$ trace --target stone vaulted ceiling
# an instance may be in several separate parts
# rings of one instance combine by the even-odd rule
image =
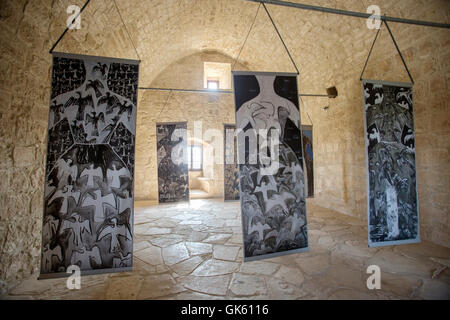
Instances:
[[[149,86],[159,73],[172,63],[186,56],[204,50],[214,50],[233,58],[237,56],[255,16],[259,4],[242,0],[115,0],[142,62],[141,67],[140,86]],[[267,5],[300,71],[300,86],[304,92],[315,92],[338,82],[343,73],[357,75],[361,70],[375,34],[374,30],[367,29],[365,20],[271,5]],[[137,59],[133,46],[121,21],[113,1],[105,0],[93,0],[82,14],[82,30],[70,31],[54,51],[71,52]],[[240,57],[239,62],[256,71],[295,71],[262,6]],[[383,14],[399,17],[450,23],[450,2],[446,0],[429,1],[425,0],[378,1]],[[49,0],[42,4],[51,16],[48,28],[50,35],[49,48],[64,29],[67,16],[65,9],[71,4],[83,5],[85,0]],[[440,33],[448,36],[448,30],[391,23],[391,28],[401,48],[408,48],[408,43],[402,37],[408,33],[420,31],[420,37]],[[297,0],[297,2],[362,12],[373,2],[367,0]],[[393,55],[395,50],[386,32],[376,45],[382,47],[383,40],[389,50],[382,54]]]

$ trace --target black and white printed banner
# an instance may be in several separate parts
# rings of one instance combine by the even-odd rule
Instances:
[[[314,197],[314,182],[313,149],[313,127],[310,125],[301,125],[302,135],[302,140],[304,156],[305,169],[306,173],[305,175],[306,185],[306,197]]]
[[[58,53],[54,53],[52,77],[47,150],[41,264],[41,278],[64,276],[68,266],[77,265],[83,274],[132,270],[133,236],[134,162],[139,61]]]
[[[160,123],[156,125],[157,131],[157,155],[158,177],[158,187],[159,203],[166,203],[184,201],[189,201],[189,181],[188,166],[187,143],[187,122],[180,123]]]
[[[237,141],[235,132],[236,127],[235,125],[225,124],[224,127],[224,201],[234,201],[239,200],[239,174],[238,169],[236,147]]]
[[[233,72],[235,96],[236,124],[238,140],[238,154],[241,210],[245,261],[285,254],[308,251],[308,244],[302,142],[300,126],[300,117],[296,74],[244,72]]]
[[[363,80],[363,94],[365,122],[368,199],[368,233],[369,246],[374,247],[379,246],[420,242],[415,152],[415,140],[413,102],[413,89],[411,84],[369,80]]]

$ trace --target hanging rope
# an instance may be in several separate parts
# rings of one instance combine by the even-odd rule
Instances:
[[[413,85],[414,83],[413,79],[408,68],[401,52],[389,27],[387,21],[383,20],[385,21],[383,21],[387,28],[391,37],[398,52],[405,68],[412,83]]]
[[[250,28],[245,39],[237,56],[234,60],[234,62],[231,70],[233,71],[236,63],[237,62],[244,47],[246,43],[251,31],[253,27],[255,22],[258,15],[261,4],[260,2],[259,4],[256,13]]]
[[[87,0],[79,12],[74,18],[57,40],[53,45],[50,50],[49,53],[52,54],[55,48],[63,38],[72,25],[73,25],[78,18],[90,2],[90,0]]]
[[[401,52],[393,35],[388,25],[387,21],[383,20],[382,19],[382,23],[386,25],[386,27],[395,46],[398,53],[407,72],[412,84],[414,84],[414,81],[412,77],[405,61]],[[377,32],[366,60],[363,69],[361,73],[360,80],[364,79],[363,78],[363,75],[367,66],[368,62],[373,50],[376,41],[378,37],[381,30],[381,25]]]
[[[378,30],[374,39],[368,55],[366,60],[362,71],[360,76],[360,80],[362,80],[363,75],[367,65],[370,57],[372,53],[375,43],[381,30],[381,25],[380,28]]]
[[[123,19],[119,9],[116,3],[116,0],[113,0],[115,7],[120,18],[128,36],[131,43],[135,50],[137,56],[140,61],[141,59],[138,53],[136,46],[135,46],[133,41],[128,30],[126,25]]]
[[[309,119],[312,126],[313,126],[313,122],[307,110],[306,109],[306,105],[303,100],[300,94],[299,96],[300,100],[304,107],[304,109]]]
[[[262,4],[268,16],[271,21],[273,26],[279,37],[290,59],[296,70],[297,74],[298,75],[299,75],[299,71],[288,49],[280,33],[277,28],[275,23],[270,14],[264,2]]]
[[[297,75],[299,74],[299,71],[287,47],[277,27],[264,2],[260,2],[256,12],[255,16],[242,46],[233,64],[232,70],[234,70],[235,65],[246,43],[252,29],[256,20],[261,4],[262,4],[274,28],[286,51],[296,71]]]
[[[168,103],[171,97],[173,91],[171,89],[169,93],[169,94],[162,108],[159,113],[157,118],[155,119],[159,119],[160,116],[163,110],[164,110]]]
[[[67,32],[84,10],[90,2],[90,0],[87,0],[83,6],[80,10],[80,11],[74,18],[57,40],[53,45],[49,51],[50,54],[52,54],[54,50],[61,40],[63,39]],[[113,0],[116,9],[122,22],[123,26],[124,26],[131,43],[134,48],[134,49],[139,60],[141,60],[136,48],[136,47],[133,42],[125,23],[119,10],[115,0]]]

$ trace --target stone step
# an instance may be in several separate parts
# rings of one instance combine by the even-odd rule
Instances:
[[[199,199],[203,198],[209,194],[203,190],[199,189],[190,189],[189,191],[190,199]]]

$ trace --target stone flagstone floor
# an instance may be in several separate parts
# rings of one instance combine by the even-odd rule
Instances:
[[[374,248],[367,248],[367,229],[366,222],[320,207],[308,204],[310,252],[244,263],[242,257],[242,235],[239,202],[225,202],[218,200],[193,200],[189,203],[158,205],[153,202],[136,202],[135,207],[135,225],[134,272],[86,276],[82,277],[81,290],[67,290],[66,279],[38,280],[35,274],[8,293],[3,299],[450,299],[450,249],[425,242],[419,244]],[[376,264],[381,267],[381,290],[367,290],[366,281],[369,276],[366,272],[367,266]]]

